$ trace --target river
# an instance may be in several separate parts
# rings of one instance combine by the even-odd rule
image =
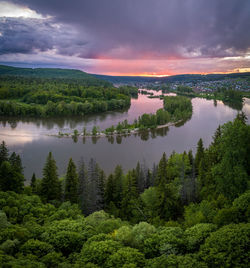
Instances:
[[[131,122],[143,113],[153,113],[163,106],[162,100],[155,98],[150,99],[145,95],[139,94],[138,99],[132,99],[130,108],[128,110],[119,112],[108,112],[101,115],[93,115],[80,118],[29,119],[0,118],[0,139],[5,141],[10,151],[14,151],[21,155],[26,181],[29,181],[34,171],[38,177],[42,177],[42,171],[47,155],[51,150],[57,163],[58,169],[58,173],[61,175],[66,173],[67,163],[71,156],[76,163],[83,157],[87,162],[91,158],[95,158],[99,165],[108,174],[113,171],[116,165],[121,164],[125,171],[136,166],[137,160],[149,167],[158,162],[164,151],[169,155],[174,151],[181,153],[191,149],[195,151],[198,140],[202,138],[205,146],[208,146],[217,127],[222,124],[235,118],[237,111],[225,105],[220,101],[216,101],[197,98],[192,99],[193,111],[192,118],[183,125],[177,127],[173,126],[152,132],[146,132],[141,135],[132,135],[128,137],[100,138],[85,138],[79,137],[77,141],[73,141],[72,138],[59,138],[48,135],[60,132],[73,132],[74,128],[81,132],[85,126],[90,131],[95,124],[102,130],[126,119]],[[243,110],[248,118],[248,123],[250,123],[250,99],[245,99]]]

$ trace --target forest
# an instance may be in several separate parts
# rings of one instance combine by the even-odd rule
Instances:
[[[67,116],[82,116],[88,114],[128,108],[130,104],[131,97],[137,97],[138,92],[137,88],[130,86],[122,86],[116,89],[111,83],[95,78],[95,77],[77,70],[43,69],[30,69],[26,72],[21,68],[15,68],[22,71],[11,73],[11,69],[5,72],[5,68],[0,68],[0,116],[38,117]]]
[[[42,178],[36,178],[35,174],[25,183],[21,158],[14,152],[10,153],[6,144],[2,141],[0,148],[0,267],[121,267],[125,268],[144,267],[191,267],[248,267],[249,262],[250,234],[250,188],[250,126],[246,124],[246,117],[242,112],[232,121],[218,127],[208,148],[204,148],[202,139],[198,140],[196,152],[173,153],[167,157],[165,153],[157,164],[150,168],[141,163],[135,163],[135,168],[125,173],[121,166],[117,166],[112,174],[107,176],[95,160],[91,159],[88,163],[82,158],[76,166],[70,155],[66,175],[58,177],[56,162],[51,152],[45,161]]]

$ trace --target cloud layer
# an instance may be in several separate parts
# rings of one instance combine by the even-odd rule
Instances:
[[[188,59],[194,65],[197,58],[197,71],[205,68],[199,68],[200,61],[204,64],[214,61],[215,64],[226,57],[232,59],[230,67],[234,68],[244,61],[243,67],[250,67],[248,58],[250,51],[250,0],[244,0],[144,0],[128,0],[124,1],[110,0],[77,0],[73,1],[61,0],[46,1],[42,0],[16,0],[11,1],[20,7],[27,8],[41,14],[42,18],[0,18],[0,55],[9,55],[15,53],[26,54],[44,52],[55,54],[59,57],[73,56],[78,58],[80,62],[90,58],[98,66],[107,66],[111,59],[117,68],[119,62],[140,61],[135,66],[143,66],[143,62],[158,61],[162,67],[158,68],[154,62],[152,72],[166,68],[175,62],[178,64]],[[232,57],[238,57],[236,65]]]

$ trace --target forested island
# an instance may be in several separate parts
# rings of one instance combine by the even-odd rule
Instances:
[[[33,69],[17,68],[5,66],[0,66],[0,116],[38,117],[39,118],[57,116],[81,116],[89,114],[115,110],[120,110],[129,107],[131,96],[136,97],[138,93],[137,88],[130,86],[123,86],[116,88],[109,82],[102,80],[83,72],[76,70],[50,69]]]
[[[149,114],[145,113],[137,119],[136,118],[132,124],[129,124],[126,118],[123,122],[119,122],[116,126],[107,127],[104,131],[100,131],[100,127],[94,126],[90,134],[84,127],[83,132],[79,133],[77,129],[72,133],[65,133],[59,132],[58,137],[71,137],[76,138],[80,135],[84,137],[102,136],[119,135],[126,135],[132,133],[137,133],[144,130],[152,129],[156,129],[169,126],[181,122],[183,122],[191,118],[192,114],[192,104],[190,99],[186,97],[180,96],[165,96],[163,103],[163,108],[157,110],[155,114]]]
[[[166,85],[162,84],[164,85],[150,86],[149,85],[149,89],[155,90],[157,91],[162,90],[162,93],[174,93],[180,96],[184,96],[192,98],[198,97],[199,98],[204,98],[209,100],[213,100],[217,101],[218,100],[223,101],[223,103],[233,108],[234,109],[241,110],[243,106],[243,97],[249,97],[249,91],[243,92],[224,87],[221,87],[214,91],[209,91],[199,92],[195,91],[189,86],[180,85],[173,89],[168,85]],[[150,95],[149,98],[164,98],[164,95]]]
[[[249,189],[250,167],[250,128],[243,113],[238,115],[235,120],[218,127],[208,148],[204,148],[202,140],[199,140],[195,155],[190,151],[179,154],[174,152],[168,157],[164,153],[160,161],[152,169],[138,163],[135,168],[124,174],[122,166],[117,166],[112,174],[106,176],[93,158],[87,163],[81,160],[77,166],[70,157],[66,174],[62,177],[58,177],[56,162],[50,152],[44,166],[42,179],[33,174],[30,184],[24,182],[23,169],[21,159],[16,153],[9,153],[6,145],[3,141],[0,148],[0,263],[1,267],[129,267],[191,267],[249,267],[250,231],[249,215],[250,193]]]

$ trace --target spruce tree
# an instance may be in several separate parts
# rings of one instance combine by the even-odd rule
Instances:
[[[78,198],[80,205],[81,208],[83,213],[86,214],[87,208],[87,200],[88,196],[87,187],[87,179],[88,181],[87,175],[87,171],[85,165],[84,159],[82,158],[79,163],[78,170],[78,178],[79,182],[78,187]]]
[[[32,176],[30,185],[32,190],[32,193],[36,193],[36,176],[34,172],[32,175]]]
[[[197,146],[197,151],[195,157],[195,164],[196,174],[198,174],[200,161],[201,161],[204,156],[204,150],[203,143],[202,139],[199,139]]]
[[[10,163],[15,171],[21,174],[23,174],[23,168],[20,156],[18,155],[14,152],[13,152],[10,157],[9,160]]]
[[[14,169],[9,161],[3,161],[0,167],[0,189],[3,191],[13,191],[19,193],[20,193],[23,191],[24,183],[24,179],[23,174],[22,174]]]
[[[133,218],[136,208],[136,206],[138,195],[136,179],[136,175],[135,172],[131,171],[129,171],[126,176],[124,182],[123,192],[122,196],[123,196],[121,204],[121,211],[120,209],[121,217],[124,219],[129,220]]]
[[[79,182],[78,177],[76,170],[76,167],[72,159],[71,157],[68,164],[65,185],[65,199],[66,201],[70,201],[72,203],[77,203],[78,201],[78,186]]]
[[[8,149],[5,142],[3,140],[2,143],[0,145],[0,167],[1,165],[4,161],[8,161]]]
[[[62,200],[61,199],[61,186],[58,178],[56,162],[53,157],[51,152],[50,152],[47,158],[43,171],[43,176],[41,184],[41,193],[40,193],[43,200],[43,201],[47,202],[55,200],[58,201]]]
[[[97,209],[100,210],[104,209],[104,196],[105,180],[105,175],[104,171],[100,169],[99,172],[99,176],[97,186],[98,191],[97,192]]]
[[[109,208],[110,207],[110,203],[113,202],[114,204],[115,194],[114,178],[113,174],[110,174],[107,179],[105,187],[104,196],[105,208]]]
[[[162,184],[165,184],[167,181],[167,162],[166,153],[164,152],[162,157],[159,163],[157,173],[156,181],[156,185],[158,186]]]
[[[113,179],[114,187],[114,199],[113,201],[117,208],[120,208],[122,196],[122,189],[123,175],[122,167],[119,165],[117,165],[114,172],[114,181]]]

